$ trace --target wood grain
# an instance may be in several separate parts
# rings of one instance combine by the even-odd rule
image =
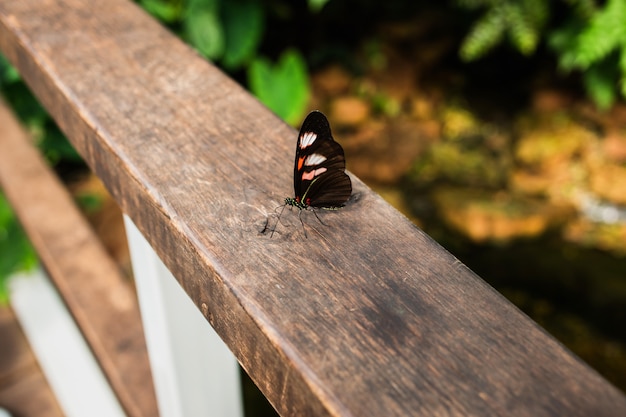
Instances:
[[[310,213],[302,213],[309,237],[305,240],[295,212],[286,211],[273,239],[260,232],[284,197],[292,195],[292,162],[296,133],[212,65],[204,61],[130,2],[119,0],[89,2],[74,0],[39,2],[0,0],[0,49],[16,64],[26,81],[122,207],[140,229],[180,283],[277,410],[284,416],[553,416],[626,415],[625,397],[356,178],[352,200],[344,210],[319,213],[328,226],[321,226]]]
[[[62,417],[63,415],[51,389],[48,385],[44,376],[11,309],[5,305],[0,305],[0,406],[15,416],[26,417]]]
[[[0,102],[0,184],[27,233],[47,271],[88,342],[126,413],[131,417],[150,417],[158,415],[157,407],[138,305],[131,283],[125,279],[96,236],[66,190],[48,166],[4,103]]]

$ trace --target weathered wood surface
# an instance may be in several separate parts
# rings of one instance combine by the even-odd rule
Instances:
[[[287,213],[273,238],[259,232],[284,197],[292,194],[292,161],[296,134],[232,81],[194,53],[131,3],[124,0],[86,1],[0,0],[0,49],[15,63],[27,82],[130,217],[135,222],[199,308],[279,412],[286,416],[558,416],[626,416],[626,398],[458,261],[355,178],[355,199],[342,211],[321,213],[327,228],[305,213],[309,239],[304,239],[295,213]]]
[[[0,406],[16,416],[25,417],[62,417],[63,414],[45,378],[11,309],[5,305],[0,305]]]
[[[150,417],[158,415],[157,407],[138,304],[130,282],[125,279],[96,236],[64,187],[48,166],[7,108],[0,101],[0,185],[16,212],[48,273],[90,345],[121,404],[129,417]]]

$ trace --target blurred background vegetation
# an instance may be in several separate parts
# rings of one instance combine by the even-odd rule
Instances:
[[[309,109],[318,108],[328,115],[336,137],[345,147],[349,168],[443,245],[616,385],[626,391],[626,192],[626,0],[459,0],[444,2],[386,0],[139,0],[138,4],[253,93],[275,113],[296,127]],[[0,91],[32,133],[44,154],[65,179],[81,168],[80,158],[20,80],[18,73],[0,56]],[[0,295],[5,298],[4,281],[10,272],[33,265],[36,259],[6,202],[0,195]],[[97,209],[104,197],[98,193],[78,192],[77,201],[90,212]]]

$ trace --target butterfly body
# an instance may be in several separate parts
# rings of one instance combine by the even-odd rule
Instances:
[[[294,167],[294,186],[295,198],[287,198],[284,203],[299,208],[313,207],[326,208],[335,208],[343,206],[353,192],[350,179],[345,172],[345,158],[343,148],[333,139],[329,123],[324,114],[318,111],[313,111],[307,116],[302,125],[298,138],[296,149]]]
[[[311,208],[334,209],[341,208],[351,196],[352,190],[351,180],[345,172],[345,158],[343,149],[340,144],[334,141],[328,121],[324,114],[318,111],[312,111],[306,118],[303,123],[298,137],[295,155],[294,170],[294,189],[295,197],[286,197],[283,205],[297,208],[301,211]]]

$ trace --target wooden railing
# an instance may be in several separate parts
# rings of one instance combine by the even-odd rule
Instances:
[[[353,176],[354,199],[342,211],[321,213],[325,227],[303,214],[310,231],[305,239],[295,213],[286,213],[273,239],[261,231],[285,196],[290,196],[295,132],[211,64],[207,63],[133,4],[127,0],[81,1],[0,0],[0,49],[16,66],[27,83],[165,264],[187,294],[281,416],[402,416],[415,415],[626,416],[626,398],[468,269]]]

